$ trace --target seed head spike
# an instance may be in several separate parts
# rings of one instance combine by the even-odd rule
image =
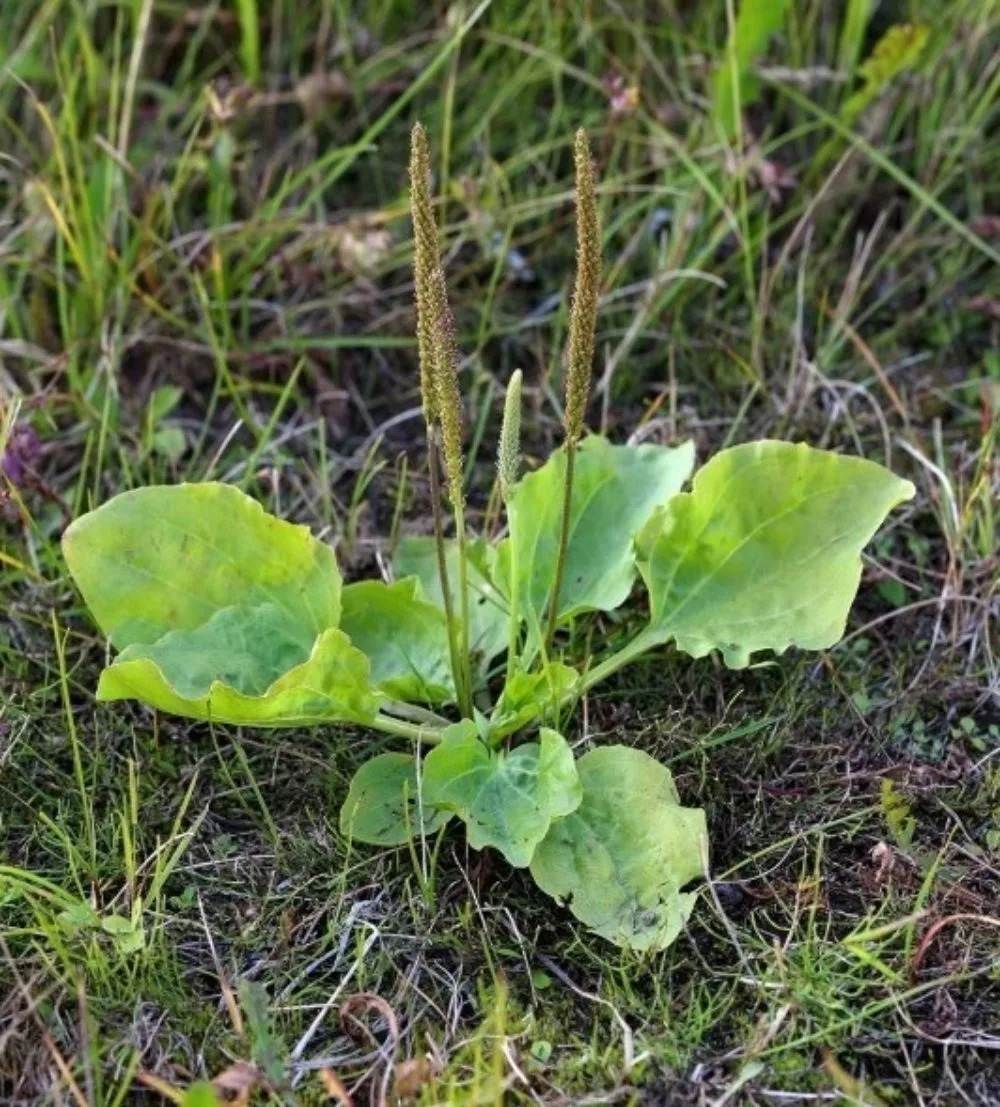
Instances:
[[[433,270],[431,284],[431,304],[434,328],[433,387],[436,405],[436,413],[441,425],[441,436],[450,500],[454,511],[460,514],[464,506],[462,443],[462,407],[458,379],[459,355],[456,339],[454,319],[448,302],[444,273],[439,263]]]
[[[498,474],[502,496],[506,502],[512,487],[517,480],[519,464],[521,415],[522,372],[517,368],[510,378],[506,391],[500,435],[498,455]]]
[[[581,128],[575,135],[574,154],[576,178],[577,271],[573,293],[565,364],[566,388],[564,424],[567,440],[575,444],[582,435],[591,380],[596,322],[601,279],[601,231],[596,198],[595,176],[586,132]]]
[[[425,419],[429,427],[437,423],[439,415],[438,402],[435,390],[435,371],[436,343],[435,336],[434,271],[439,265],[438,235],[430,198],[430,157],[426,131],[418,121],[411,131],[410,177],[411,207],[414,241],[414,275],[421,396]]]

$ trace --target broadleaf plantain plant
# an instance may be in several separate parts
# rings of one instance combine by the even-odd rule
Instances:
[[[404,539],[395,553],[394,578],[343,585],[333,551],[304,528],[273,517],[235,487],[214,483],[150,487],[123,493],[75,522],[63,537],[67,563],[97,623],[119,653],[99,679],[98,700],[138,699],[158,709],[196,719],[269,728],[351,723],[402,739],[410,751],[380,753],[358,769],[340,813],[340,828],[355,841],[392,847],[461,819],[472,848],[494,847],[605,939],[636,949],[661,949],[678,936],[695,900],[682,889],[707,868],[704,812],[682,806],[669,771],[646,753],[621,744],[595,748],[576,759],[558,728],[588,689],[649,649],[670,642],[696,658],[718,649],[729,667],[744,667],[757,650],[827,649],[840,639],[861,575],[860,552],[893,506],[913,496],[913,486],[870,461],[773,440],[724,449],[698,471],[688,492],[681,491],[695,466],[693,446],[617,445],[584,432],[600,283],[600,229],[592,165],[585,135],[576,136],[578,259],[566,359],[565,441],[539,469],[517,479],[521,374],[510,379],[500,439],[498,489],[506,510],[507,535],[497,542],[466,531],[457,353],[431,205],[427,141],[419,125],[413,132],[411,173],[418,345],[434,510],[434,536]],[[588,665],[575,665],[560,643],[567,623],[623,605],[639,574],[648,594],[649,620],[622,649],[600,650]]]

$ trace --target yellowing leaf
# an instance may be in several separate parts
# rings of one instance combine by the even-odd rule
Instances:
[[[703,872],[703,854],[706,848],[705,816],[700,809],[682,808],[669,771],[646,753],[620,745],[596,749],[579,758],[577,768],[584,795],[576,811],[554,822],[535,853],[530,872],[543,891],[569,906],[574,915],[601,936],[617,944],[639,950],[664,949],[678,936],[693,906],[696,896],[680,892],[682,887]]]
[[[260,504],[233,486],[211,482],[142,488],[121,494],[72,523],[63,537],[63,550],[71,573],[99,626],[119,650],[134,643],[151,643],[170,631],[195,629],[225,607],[271,603],[314,636],[339,622],[341,578],[331,549],[314,538],[306,527],[290,524],[264,512]]]
[[[306,660],[281,675],[259,694],[243,692],[222,680],[213,680],[198,694],[186,695],[172,684],[171,677],[152,657],[142,655],[147,647],[132,647],[102,673],[97,692],[98,700],[138,699],[162,711],[191,718],[229,724],[278,727],[339,721],[365,723],[373,718],[380,701],[369,685],[369,660],[338,629],[330,629],[320,634]],[[178,636],[172,656],[183,658],[183,639]]]
[[[858,68],[858,73],[863,81],[862,87],[845,101],[841,110],[844,121],[851,122],[871,103],[894,78],[917,63],[928,38],[929,29],[926,25],[905,23],[891,26],[880,39],[869,56]]]
[[[753,651],[770,649],[779,653],[793,645],[810,650],[827,648],[840,639],[861,575],[860,552],[893,507],[914,495],[913,485],[870,461],[777,441],[762,441],[722,451],[696,474],[691,492],[676,496],[639,537],[640,565],[650,595],[651,621],[647,636],[651,642],[674,638],[678,647],[696,658],[720,648],[729,667],[746,666]]]
[[[255,607],[236,605],[221,609],[199,627],[169,632],[151,644],[131,644],[118,655],[116,665],[143,658],[153,661],[180,697],[193,700],[204,698],[214,683],[226,684],[249,696],[260,696],[281,676],[310,656],[314,636],[271,603]]]
[[[214,483],[151,487],[123,494],[73,523],[62,541],[69,568],[98,624],[122,652],[101,677],[98,699],[136,698],[173,714],[225,723],[285,726],[308,722],[371,720],[380,699],[370,685],[368,660],[336,626],[340,614],[341,580],[332,551],[303,528],[275,518],[235,487]]]

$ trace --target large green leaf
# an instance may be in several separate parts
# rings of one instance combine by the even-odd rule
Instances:
[[[285,726],[338,721],[364,723],[372,721],[380,700],[369,684],[369,661],[338,628],[322,632],[300,662],[287,669],[281,669],[292,657],[292,645],[279,639],[285,628],[269,622],[266,608],[234,608],[225,610],[196,630],[172,632],[153,644],[128,646],[101,676],[96,698],[103,701],[136,698],[158,709],[190,718],[238,725]],[[232,652],[237,639],[245,652],[235,659]],[[257,691],[269,672],[276,674],[271,682]],[[213,660],[218,659],[219,677],[213,676]]]
[[[536,851],[531,866],[532,875],[544,892],[569,905],[574,915],[599,934],[617,944],[639,950],[663,949],[677,937],[693,907],[695,895],[681,892],[682,887],[703,872],[707,838],[704,813],[699,809],[682,808],[669,771],[645,752],[619,745],[594,749],[576,762],[584,797],[575,812],[554,822]]]
[[[439,703],[455,699],[454,683],[451,669],[446,620],[441,610],[421,598],[417,578],[411,577],[389,585],[376,581],[363,581],[344,587],[342,595],[341,627],[354,643],[371,661],[371,683],[394,700]]]
[[[221,610],[237,604],[252,607],[271,603],[308,632],[310,640],[339,621],[341,579],[332,550],[312,536],[308,530],[266,514],[258,503],[233,486],[217,483],[148,487],[121,494],[74,522],[67,530],[62,545],[69,568],[96,621],[117,648],[152,642],[171,631],[195,629]]]
[[[490,749],[480,738],[475,725],[467,720],[446,729],[442,743],[430,751],[424,763],[424,798],[428,805],[457,813],[466,822],[469,845],[478,850],[490,845],[500,850],[512,866],[523,867],[529,864],[535,849],[548,830],[552,820],[568,814],[580,803],[581,791],[572,754],[564,738],[552,730],[540,730],[540,742],[522,745],[507,753]]]
[[[626,600],[635,577],[634,537],[657,506],[662,505],[681,488],[693,468],[694,452],[691,442],[672,449],[652,445],[614,446],[600,436],[590,436],[582,442],[576,454],[569,534],[559,614],[561,621],[583,610],[613,610]],[[534,631],[546,615],[555,574],[561,524],[566,453],[560,449],[539,469],[523,477],[513,489],[508,503],[509,537],[499,547],[495,580],[508,593],[512,550],[515,545],[520,614]]]
[[[374,757],[361,766],[354,776],[340,813],[340,828],[343,834],[357,841],[376,845],[391,846],[404,844],[415,834],[432,834],[452,817],[452,812],[428,806],[417,772],[418,765],[412,754],[389,752]]]
[[[336,626],[340,614],[341,580],[332,550],[312,536],[307,528],[278,520],[234,486],[216,483],[150,487],[122,494],[73,523],[62,540],[68,566],[98,624],[122,652],[100,679],[98,699],[138,698],[160,709],[193,718],[231,723],[275,726],[322,721],[369,721],[374,715],[379,698],[370,685],[368,660]]]
[[[677,495],[639,536],[640,566],[650,594],[651,622],[647,636],[652,642],[675,638],[678,647],[696,658],[720,648],[728,667],[746,666],[753,651],[767,649],[780,652],[793,645],[806,649],[825,649],[840,639],[861,575],[860,552],[893,507],[914,495],[913,485],[875,463],[789,443],[764,441],[723,450],[695,475],[691,493]]]
[[[483,674],[493,658],[507,647],[508,619],[506,601],[493,583],[494,547],[481,540],[470,540],[467,544],[468,566],[468,588],[470,623],[470,647],[477,671]],[[398,547],[393,564],[397,577],[417,576],[427,601],[443,610],[443,594],[441,588],[435,541],[433,537],[413,536],[402,539]],[[459,570],[458,544],[453,540],[447,540],[445,546],[449,586],[452,591],[455,617],[459,615],[458,594]]]
[[[188,699],[205,698],[214,682],[219,682],[249,696],[261,696],[278,678],[310,657],[314,639],[311,634],[272,603],[254,606],[237,605],[221,609],[203,624],[192,629],[171,631],[152,643],[129,645],[119,654],[116,663],[120,665],[142,658],[153,662],[179,696]]]

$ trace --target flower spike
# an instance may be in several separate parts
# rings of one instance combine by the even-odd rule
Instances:
[[[511,376],[506,390],[499,444],[497,469],[502,496],[506,502],[512,487],[517,479],[519,466],[521,413],[522,372],[518,368]]]
[[[567,441],[575,444],[582,435],[591,379],[601,278],[601,230],[596,197],[595,176],[586,132],[581,128],[575,135],[574,156],[576,172],[577,271],[572,301],[566,357],[566,397],[564,423]]]
[[[435,391],[435,340],[434,273],[439,264],[438,236],[430,198],[430,158],[426,131],[420,123],[415,123],[411,133],[411,153],[409,166],[414,244],[414,280],[417,315],[417,330],[421,393],[424,415],[429,428],[438,421],[438,406]]]

